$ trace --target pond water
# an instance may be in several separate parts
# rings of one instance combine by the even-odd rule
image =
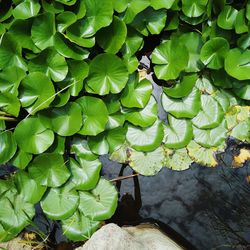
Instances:
[[[185,238],[198,249],[247,249],[245,245],[250,244],[250,224],[249,220],[250,212],[250,202],[249,200],[250,188],[246,178],[250,172],[250,163],[239,169],[232,169],[226,166],[220,166],[216,168],[208,168],[193,164],[189,170],[178,172],[163,168],[156,176],[150,177],[138,176],[140,188],[141,198],[141,207],[139,211],[139,216],[146,221],[149,219],[157,220],[168,225]],[[116,178],[120,173],[121,165],[111,161],[106,157],[101,157],[104,164],[103,175],[110,179]],[[127,193],[131,194],[136,201],[134,194],[134,180],[131,178],[122,181],[120,191],[121,197]],[[123,171],[123,176],[127,176],[132,174],[131,168],[127,167]],[[125,217],[130,215],[120,215]]]

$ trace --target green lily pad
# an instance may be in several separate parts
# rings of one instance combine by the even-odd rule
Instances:
[[[115,16],[114,17],[112,23],[106,28],[101,29],[97,34],[96,36],[97,42],[104,50],[106,52],[110,53],[115,54],[120,50],[122,46],[125,41],[127,33],[127,28],[124,22],[119,18]]]
[[[250,79],[250,50],[241,51],[239,48],[234,48],[229,51],[225,59],[225,69],[228,74],[239,80],[245,80]]]
[[[164,134],[163,127],[162,123],[158,120],[151,126],[146,128],[141,128],[130,125],[128,127],[126,138],[131,147],[135,149],[135,150],[142,151],[146,152],[155,150],[155,149],[161,145]]]
[[[196,116],[200,110],[201,105],[200,96],[200,91],[196,88],[194,87],[191,93],[187,96],[183,98],[179,99],[174,99],[169,97],[165,94],[163,92],[161,99],[162,105],[165,111],[169,113],[177,118],[192,118]]]
[[[74,137],[71,143],[71,150],[70,152],[77,155],[77,157],[82,158],[89,161],[95,160],[99,157],[97,155],[93,154],[88,145],[88,144],[87,140],[86,140],[81,137]]]
[[[226,123],[224,120],[220,125],[212,129],[201,129],[194,127],[196,126],[193,127],[194,139],[196,142],[202,146],[207,148],[216,147],[220,145],[225,142],[225,137],[226,139],[227,133]]]
[[[191,141],[188,145],[187,147],[188,153],[191,159],[197,163],[203,165],[210,167],[214,167],[217,166],[218,163],[215,157],[215,153],[223,149],[223,147],[217,148],[219,147],[205,148],[203,147],[198,144],[194,141]]]
[[[78,161],[78,162],[71,158],[70,161],[70,168],[72,176],[70,180],[70,181],[74,183],[74,185],[75,189],[84,191],[85,190],[89,190],[93,189],[96,185],[99,179],[100,173],[102,166],[102,165],[99,159],[98,159],[91,161],[86,160],[80,157],[79,156]]]
[[[77,0],[56,0],[57,2],[70,6],[75,4]]]
[[[17,19],[27,19],[37,15],[39,12],[41,6],[40,5],[38,0],[24,0],[26,1],[21,1],[13,10],[13,16]]]
[[[189,168],[193,161],[189,156],[186,148],[179,149],[175,150],[172,150],[165,148],[166,157],[165,160],[166,167],[176,171],[183,171],[189,169]]]
[[[57,32],[54,36],[54,46],[58,53],[67,58],[71,58],[76,60],[81,61],[87,58],[89,54],[89,51],[84,48],[81,47],[76,45],[69,40],[63,35]]]
[[[64,57],[57,53],[55,50],[51,49],[47,49],[42,52],[36,57],[34,59],[30,60],[28,67],[30,72],[41,72],[45,74],[53,80],[53,81],[58,82],[63,80],[66,76],[68,72],[68,66]]]
[[[186,75],[182,77],[180,81],[179,81],[172,87],[163,87],[163,89],[164,93],[173,98],[181,98],[186,96],[190,94],[198,78],[197,74],[189,74],[191,75]]]
[[[105,128],[105,126],[108,120],[108,112],[105,104],[101,99],[94,97],[89,96],[85,96],[80,98],[76,101],[81,107],[83,115],[83,126],[78,133],[84,135],[96,135],[102,132]]]
[[[165,8],[166,9],[170,9],[174,3],[176,1],[174,0],[151,0],[151,5],[155,10],[156,8],[156,10]]]
[[[147,127],[152,125],[157,119],[158,109],[157,103],[154,97],[152,96],[151,96],[147,104],[143,109],[139,110],[126,110],[125,113],[126,120],[133,124],[134,125],[143,127]]]
[[[79,104],[74,102],[68,102],[65,106],[58,108],[54,108],[50,110],[49,116],[51,120],[51,123],[53,131],[62,136],[70,136],[77,133],[81,128],[82,126],[82,112],[81,108]]]
[[[10,131],[1,131],[0,134],[0,150],[1,148],[0,155],[0,163],[3,164],[7,162],[13,157],[15,153],[17,148],[17,144],[14,137],[12,132]]]
[[[55,22],[54,15],[50,13],[45,13],[40,15],[35,18],[31,29],[31,37],[36,46],[42,50],[43,50],[54,45],[55,24]]]
[[[68,179],[70,175],[69,171],[66,166],[62,155],[53,153],[43,153],[45,154],[38,155],[32,162],[29,166],[28,170],[31,177],[39,184],[45,186],[52,187],[56,187],[60,186],[65,183]]]
[[[240,122],[235,126],[233,128],[231,132],[230,133],[231,136],[239,140],[243,141],[250,142],[250,137],[249,133],[250,129],[250,119],[248,119],[248,120]]]
[[[115,55],[106,53],[104,54],[100,54],[93,59],[90,64],[90,68],[88,80],[86,85],[95,93],[101,95],[105,95],[111,92],[111,93],[115,94],[120,92],[125,86],[128,80],[128,73],[126,68],[124,64],[119,57]]]
[[[44,198],[42,200],[40,203],[44,213],[45,213],[48,218],[55,220],[61,220],[66,219],[73,215],[73,214],[76,210],[79,204],[79,196],[76,190],[74,190],[70,184],[66,184],[65,186],[56,188],[51,188]]]
[[[57,28],[57,30],[61,33],[62,33],[71,25],[77,21],[77,17],[74,12],[69,11],[65,11],[61,13],[56,16]]]
[[[16,117],[18,117],[20,109],[21,104],[20,103],[19,99],[14,95],[10,93],[6,92],[2,92],[1,94],[0,92],[0,109],[5,112]]]
[[[221,123],[224,117],[224,113],[222,108],[220,104],[211,96],[207,95],[201,95],[201,109],[199,113],[192,119],[192,123],[197,127],[203,129],[215,128],[216,127]]]
[[[181,43],[180,43],[176,40],[168,40],[155,48],[152,54],[152,62],[157,65],[155,66],[154,67],[154,71],[156,75],[159,79],[166,80],[175,79],[179,76],[180,72],[184,70],[187,66],[188,64],[189,56],[187,48]]]
[[[32,72],[23,79],[20,85],[19,90],[19,96],[22,106],[26,108],[26,109],[29,113],[33,114],[40,110],[47,108],[54,99],[55,95],[55,91],[54,87],[52,83],[48,77],[42,73],[38,72]],[[33,83],[35,82],[36,84]]]
[[[182,119],[177,119],[170,115],[168,115],[168,122],[169,124],[164,126],[164,137],[163,141],[168,148],[171,148],[176,149],[185,147],[192,139],[193,137],[193,133],[192,124],[190,120]]]
[[[14,66],[24,69],[22,70],[26,70],[27,69],[26,64],[21,54],[21,47],[17,42],[12,35],[10,35],[7,33],[6,33],[1,37],[0,44],[0,69],[2,69],[10,66]]]
[[[248,27],[246,21],[245,15],[245,11],[246,10],[242,9],[238,12],[235,22],[235,30],[237,34],[241,34],[247,32],[248,32]]]
[[[230,47],[229,48],[229,44],[226,39],[225,39],[221,37],[215,37],[206,42],[202,47],[200,56],[201,60],[208,68],[215,69],[219,69],[223,67],[224,65],[224,59],[228,52]]]
[[[158,148],[151,152],[143,153],[145,152],[140,152],[133,150],[132,149],[129,153],[130,155],[128,159],[129,163],[129,164],[134,170],[142,175],[146,176],[150,176],[155,175],[160,171],[163,166],[165,157],[164,152],[164,150],[160,147],[158,147]]]
[[[11,164],[16,167],[20,169],[25,169],[26,167],[32,159],[32,154],[27,153],[21,149],[17,151],[11,160]]]
[[[208,1],[209,0],[182,0],[182,10],[185,15],[192,18],[193,17],[198,17],[202,15],[205,12]]]
[[[83,213],[78,210],[72,215],[72,216],[65,220],[62,220],[62,225],[63,233],[69,240],[76,241],[84,241],[90,238],[95,231],[100,227],[100,222],[98,221],[94,221],[85,216]]]
[[[5,231],[7,232],[7,235],[12,235],[11,239],[12,238],[17,235],[28,225],[29,225],[32,220],[33,216],[34,218],[35,212],[34,205],[25,201],[22,196],[18,195],[13,195],[10,197],[1,197],[0,202],[1,209],[0,212],[0,223]]]
[[[80,201],[79,210],[86,216],[92,220],[105,220],[111,218],[111,217],[114,213],[117,207],[118,203],[118,194],[114,186],[108,181],[102,178],[101,178],[98,183],[96,187],[89,192],[83,191],[79,191]]]
[[[152,92],[153,87],[150,81],[146,79],[139,81],[139,76],[134,74],[129,78],[129,80],[125,88],[122,93],[121,98],[121,102],[124,107],[133,108],[133,107],[140,108],[144,108],[148,102]]]
[[[109,159],[113,161],[115,161],[119,163],[127,163],[128,161],[128,154],[129,150],[128,149],[128,145],[125,143],[119,147],[113,152],[110,155]]]
[[[20,196],[27,202],[32,203],[30,204],[35,204],[40,201],[45,192],[47,188],[47,187],[42,186],[40,185],[28,175],[29,174],[23,171],[20,171],[14,176],[16,187]]]
[[[51,129],[47,128],[44,124],[42,124],[41,120],[35,117],[31,117],[33,118],[27,118],[18,123],[18,124],[15,129],[14,134],[17,143],[20,148],[21,149],[25,152],[35,154],[40,154],[47,150],[52,144],[54,140],[54,134]]]
[[[217,25],[221,28],[225,29],[226,30],[230,30],[234,28],[235,23],[238,12],[236,9],[229,5],[226,5],[221,12],[218,17],[217,21]]]
[[[166,11],[164,10],[153,10],[155,9],[149,7],[137,15],[131,24],[134,28],[142,34],[142,35],[147,36],[150,34],[160,34],[163,29],[164,29],[167,17]]]

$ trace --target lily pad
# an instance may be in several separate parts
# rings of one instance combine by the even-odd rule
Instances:
[[[239,80],[245,80],[250,79],[250,50],[241,51],[239,48],[234,48],[229,51],[225,59],[225,69],[228,74]]]
[[[176,149],[185,147],[192,139],[193,137],[193,133],[192,124],[190,120],[182,119],[177,119],[170,115],[168,115],[168,122],[169,124],[164,126],[164,139],[163,141],[168,148],[171,148]]]
[[[161,145],[164,134],[163,127],[162,123],[158,120],[151,126],[146,128],[141,128],[130,125],[128,127],[126,138],[131,147],[135,149],[135,150],[142,151],[146,152],[155,150],[155,149]]]
[[[72,216],[65,220],[62,220],[62,224],[63,234],[69,239],[73,241],[84,241],[90,238],[93,233],[100,227],[100,222],[98,221],[94,221],[85,216],[83,213],[78,210],[72,215]]]
[[[112,23],[106,28],[101,29],[97,34],[96,36],[97,42],[104,50],[106,52],[110,53],[115,54],[120,50],[122,46],[125,41],[127,33],[127,28],[124,22],[119,18],[115,16],[114,17]]]
[[[51,123],[53,131],[62,136],[70,136],[76,133],[81,129],[82,125],[82,112],[81,108],[79,104],[74,102],[68,102],[65,106],[58,108],[54,108],[50,110],[50,112],[49,116],[51,120]]]
[[[192,91],[189,95],[185,97],[180,99],[176,99],[168,97],[167,95],[163,93],[161,99],[162,105],[165,111],[169,113],[177,118],[192,118],[196,116],[200,110],[201,105],[200,96],[200,91],[196,88],[194,87]]]
[[[200,56],[201,60],[208,68],[215,69],[219,69],[223,67],[224,65],[224,59],[228,52],[230,47],[229,48],[229,44],[226,39],[225,39],[221,37],[215,37],[206,42],[202,47]]]
[[[101,99],[94,97],[89,96],[85,96],[80,98],[76,101],[80,106],[82,110],[83,116],[83,126],[78,133],[84,135],[96,135],[104,131],[106,123],[107,123],[108,119],[108,112],[105,104]]]
[[[146,79],[139,81],[139,76],[134,74],[130,77],[128,82],[125,88],[122,93],[121,100],[121,102],[124,107],[133,108],[133,107],[140,108],[144,108],[148,102],[152,92],[153,87],[150,81]]]
[[[56,187],[60,186],[65,183],[68,179],[70,175],[69,171],[66,166],[62,155],[53,153],[45,153],[36,157],[29,166],[28,170],[31,177],[39,184],[45,186],[52,187]]]
[[[47,49],[42,52],[36,57],[29,62],[29,68],[30,72],[41,72],[45,74],[49,77],[54,81],[57,82],[62,81],[66,76],[68,72],[68,66],[64,57],[57,53],[55,50],[51,49]]]
[[[22,81],[20,85],[19,92],[19,96],[22,106],[26,108],[29,113],[33,114],[40,110],[47,108],[54,99],[55,95],[55,91],[54,87],[52,83],[48,77],[42,73],[38,72],[33,72],[26,76]],[[36,84],[33,83],[35,82]]]
[[[188,64],[189,56],[187,48],[181,43],[180,43],[176,40],[169,40],[157,46],[154,50],[152,54],[152,62],[157,65],[155,66],[154,67],[154,71],[156,75],[159,79],[166,80],[175,79],[179,76],[180,72],[184,70],[187,66]]]
[[[80,201],[79,210],[86,216],[92,220],[105,220],[110,218],[114,213],[117,207],[118,203],[118,194],[114,186],[108,181],[102,178],[101,178],[98,183],[96,187],[89,192],[83,191],[79,191]]]
[[[55,22],[54,15],[50,13],[45,13],[40,15],[35,18],[31,29],[31,37],[36,46],[40,49],[43,50],[54,45],[55,24]]]
[[[26,167],[32,159],[32,154],[27,153],[20,149],[20,150],[17,151],[11,160],[11,164],[16,167],[20,169],[22,169],[26,168]]]
[[[25,152],[34,154],[38,154],[42,153],[48,149],[52,144],[54,140],[54,134],[51,129],[50,129],[42,123],[40,119],[36,117],[31,117],[33,118],[27,118],[18,123],[18,124],[15,129],[14,134],[17,143],[20,148]]]
[[[0,163],[3,164],[7,162],[13,157],[15,153],[17,148],[17,144],[14,137],[12,132],[10,131],[0,131],[0,150],[1,148],[0,155]]]
[[[133,150],[132,149],[129,153],[130,155],[128,159],[129,163],[130,166],[137,172],[142,175],[147,176],[151,176],[155,175],[160,171],[163,166],[165,157],[164,152],[164,150],[160,147],[158,147],[158,148],[151,152],[143,153],[145,152],[140,152]]]
[[[44,213],[45,213],[48,218],[55,220],[61,220],[66,219],[73,215],[77,208],[79,203],[79,196],[76,190],[74,190],[70,184],[66,184],[65,186],[56,188],[51,188],[44,198],[42,199],[41,203],[40,203]]]
[[[201,109],[199,113],[192,119],[192,123],[197,127],[203,129],[214,128],[218,126],[222,121],[224,116],[224,114],[223,110],[221,106],[212,96],[206,95],[202,95],[201,98]]]
[[[166,167],[176,171],[183,171],[189,169],[189,168],[193,161],[189,156],[186,148],[182,148],[182,149],[173,150],[167,149],[165,149],[166,156],[165,161]]]
[[[70,161],[70,168],[72,176],[70,180],[70,181],[74,183],[74,185],[75,189],[84,191],[85,190],[89,190],[93,189],[96,185],[99,179],[100,173],[102,166],[102,165],[99,159],[93,160],[94,161],[89,161],[79,157],[78,162],[71,158]]]
[[[218,17],[217,21],[217,25],[221,28],[225,29],[226,30],[230,30],[234,28],[235,23],[238,12],[236,9],[229,5],[226,5],[221,12]]]
[[[20,103],[19,99],[13,94],[6,92],[0,92],[0,109],[8,114],[12,115],[16,117],[18,117],[20,109],[21,104]]]
[[[119,57],[115,55],[106,53],[104,54],[100,54],[93,59],[90,64],[90,68],[89,75],[87,83],[88,87],[95,93],[101,95],[105,95],[111,92],[111,93],[115,94],[120,92],[125,86],[128,80],[128,72],[124,64]]]
[[[190,94],[198,78],[197,74],[189,74],[191,75],[186,75],[182,77],[180,81],[179,81],[172,87],[164,87],[163,89],[164,93],[173,98],[181,98],[186,96]]]
[[[17,19],[27,19],[37,15],[38,14],[40,9],[40,5],[38,0],[24,0],[26,1],[21,1],[13,10],[13,16]]]
[[[194,127],[196,126],[193,127],[194,139],[197,143],[204,147],[209,148],[218,146],[225,142],[225,137],[226,139],[227,133],[226,123],[224,120],[220,125],[212,129],[201,129]]]
[[[185,15],[189,17],[198,17],[202,15],[205,12],[208,1],[209,0],[182,0],[182,10]]]

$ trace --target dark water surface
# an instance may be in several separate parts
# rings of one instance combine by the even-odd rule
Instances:
[[[150,177],[139,176],[140,189],[142,205],[139,214],[144,219],[149,218],[158,220],[170,226],[184,237],[198,249],[247,249],[247,246],[250,242],[250,186],[245,177],[250,174],[250,164],[246,164],[244,168],[234,169],[224,166],[220,166],[216,168],[208,168],[193,164],[189,170],[179,172],[170,170],[164,167],[156,176]],[[101,158],[104,165],[103,172],[104,176],[109,179],[116,178],[120,173],[121,165],[111,161],[106,157]],[[122,181],[120,190],[121,196],[128,193],[134,196],[134,180],[132,178]],[[131,175],[133,170],[127,166],[124,171],[123,176]]]

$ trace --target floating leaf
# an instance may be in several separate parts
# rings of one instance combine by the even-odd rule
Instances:
[[[18,124],[15,129],[14,134],[17,143],[20,148],[25,152],[29,153],[38,154],[42,153],[48,149],[52,144],[54,140],[54,133],[41,122],[40,119],[36,118],[37,117],[33,117],[31,118],[27,118],[18,123]]]
[[[125,41],[127,33],[127,28],[124,22],[119,18],[115,16],[114,17],[112,23],[106,28],[101,29],[97,34],[96,39],[97,37],[97,43],[103,48],[105,52],[116,54],[121,48],[123,44]]]
[[[38,0],[25,0],[18,4],[13,10],[13,16],[17,19],[27,19],[37,15],[38,14],[40,9],[40,5]]]
[[[250,142],[250,133],[249,135],[250,127],[250,119],[246,120],[248,121],[243,121],[238,123],[232,130],[230,134],[233,137],[239,140],[244,141]]]
[[[143,151],[146,152],[155,150],[156,148],[160,146],[164,135],[163,126],[161,122],[157,120],[152,126],[145,128],[141,128],[130,125],[128,127],[126,138],[131,147],[139,151]]]
[[[158,110],[157,103],[154,97],[152,96],[151,96],[149,101],[145,107],[143,109],[139,110],[126,110],[125,113],[126,120],[133,124],[137,126],[146,127],[150,126],[155,122],[157,118],[157,114]]]
[[[166,9],[170,9],[174,3],[176,1],[174,0],[151,0],[151,5],[154,9],[158,10],[159,9],[165,8]]]
[[[44,198],[42,199],[41,204],[43,211],[47,216],[49,218],[55,220],[61,220],[66,219],[73,215],[77,208],[79,203],[79,196],[76,190],[74,190],[70,184],[67,184],[62,187],[56,188],[51,188]]]
[[[50,112],[49,116],[51,120],[51,123],[53,131],[62,136],[70,136],[76,133],[81,129],[82,125],[82,111],[80,105],[77,103],[72,102],[68,102],[65,106],[58,108],[54,108],[50,110]]]
[[[90,64],[90,68],[89,75],[87,83],[88,87],[95,93],[100,95],[104,95],[110,93],[119,93],[125,86],[128,80],[128,73],[126,68],[121,59],[114,55],[106,53],[107,54],[100,54],[93,59]]]
[[[164,150],[160,147],[154,150],[155,151],[145,153],[143,152],[139,152],[134,150],[130,151],[130,155],[128,159],[129,160],[129,164],[134,170],[142,175],[149,176],[155,175],[161,170],[165,158],[164,154]]]
[[[104,131],[106,123],[107,123],[108,119],[108,112],[104,102],[100,99],[95,97],[87,96],[85,96],[78,99],[77,98],[77,102],[81,107],[83,114],[83,126],[79,132],[77,133],[84,135],[96,135]]]
[[[167,96],[167,95],[163,93],[161,99],[162,105],[165,111],[168,112],[173,115],[177,118],[192,118],[197,115],[199,111],[201,106],[200,97],[200,91],[196,88],[194,87],[191,93],[187,96],[181,99],[174,99]]]
[[[5,112],[16,117],[18,116],[20,109],[21,104],[20,103],[19,99],[14,95],[10,93],[6,92],[2,93],[0,93],[0,109]]]
[[[190,94],[198,78],[197,74],[189,74],[191,75],[186,75],[182,77],[180,81],[176,83],[177,84],[172,87],[164,87],[163,90],[168,96],[175,98],[181,98],[186,96]]]
[[[57,23],[57,30],[62,33],[66,30],[69,26],[77,21],[77,17],[73,12],[69,11],[65,11],[57,15],[56,19]]]
[[[28,170],[31,177],[39,184],[45,186],[52,187],[56,187],[60,186],[66,182],[70,175],[68,170],[66,166],[65,165],[64,160],[62,155],[53,153],[43,153],[45,154],[38,155],[32,162],[29,166]]]
[[[225,59],[225,69],[228,74],[234,77],[239,80],[245,80],[250,79],[250,50],[241,51],[240,49],[236,48],[234,48],[229,51]]]
[[[169,40],[157,46],[154,50],[152,54],[152,62],[157,65],[154,67],[154,71],[157,77],[160,79],[166,80],[175,79],[179,76],[180,72],[184,70],[188,64],[189,56],[187,49],[182,43],[178,43],[178,41],[176,40]]]
[[[41,72],[45,74],[49,77],[54,81],[56,82],[61,81],[65,78],[68,72],[68,66],[66,62],[65,58],[58,54],[55,50],[51,49],[47,49],[42,52],[36,57],[29,62],[29,68],[30,72]]]
[[[206,42],[202,47],[200,56],[201,60],[208,68],[215,69],[219,69],[223,67],[224,65],[224,59],[227,54],[229,50],[229,44],[226,39],[225,39],[221,37],[215,37]]]
[[[70,161],[70,168],[72,176],[70,180],[70,181],[74,183],[74,185],[75,189],[80,190],[89,190],[93,189],[96,185],[99,179],[99,175],[102,167],[102,165],[99,159],[98,159],[91,161],[86,160],[80,157],[79,156],[78,161],[78,162],[71,158]]]
[[[54,45],[54,37],[53,37],[55,33],[55,24],[54,15],[50,13],[44,13],[44,14],[37,16],[34,20],[31,30],[31,37],[36,46],[42,50],[43,50]]]
[[[202,15],[205,12],[208,1],[209,0],[182,0],[182,10],[185,15],[189,17],[198,17]]]
[[[28,112],[33,114],[38,111],[47,108],[54,99],[55,95],[55,92],[54,87],[52,83],[48,77],[42,73],[38,72],[32,72],[23,79],[20,86],[19,91],[19,95],[22,106],[26,108]],[[35,82],[36,84],[33,83]]]
[[[21,46],[15,41],[14,37],[8,34],[4,34],[0,41],[0,69],[6,68],[6,67],[10,66],[14,66],[24,69],[22,70],[26,70],[26,64],[24,60],[21,55]]]
[[[245,15],[245,11],[246,10],[242,9],[238,12],[235,22],[235,30],[237,34],[241,34],[247,32],[248,32],[248,27],[246,23]]]
[[[226,123],[224,120],[220,125],[212,129],[199,129],[194,126],[193,129],[194,136],[194,140],[199,144],[204,147],[209,148],[218,146],[225,142],[225,139],[227,135]]]
[[[17,145],[14,137],[12,132],[10,131],[1,131],[0,134],[0,163],[3,164],[9,161],[14,155],[16,151],[17,147]]]
[[[100,222],[98,221],[94,221],[85,216],[83,213],[78,210],[71,216],[71,217],[65,220],[62,220],[62,228],[64,232],[62,233],[69,239],[75,241],[84,241],[90,238],[93,233],[100,227]]]
[[[188,153],[191,159],[196,162],[203,165],[210,167],[215,167],[218,163],[214,156],[218,149],[219,148],[205,148],[193,141],[191,141],[188,145],[187,147]]]
[[[23,171],[19,171],[15,176],[15,182],[19,195],[27,202],[32,203],[30,204],[35,204],[40,201],[45,192],[47,188],[36,183],[36,181],[31,178],[30,177],[27,173]]]
[[[193,161],[192,161],[187,152],[187,149],[185,148],[174,150],[172,150],[165,148],[165,152],[167,157],[165,158],[166,162],[166,167],[167,167],[173,170],[179,171],[183,171],[189,169],[189,168]]]
[[[164,126],[164,139],[163,141],[168,148],[172,148],[176,149],[185,147],[191,140],[193,137],[193,133],[192,124],[190,120],[182,119],[177,119],[170,115],[168,115],[168,122],[169,124]]]
[[[101,178],[98,183],[96,187],[89,192],[83,191],[79,191],[80,201],[79,210],[86,216],[92,220],[105,220],[110,218],[114,213],[117,207],[118,199],[118,194],[114,186],[108,181],[102,178]]]
[[[140,108],[144,108],[148,102],[152,92],[152,85],[150,81],[146,79],[139,81],[139,79],[138,75],[133,74],[130,78],[125,88],[122,93],[121,100],[122,105],[125,107],[131,108],[135,107]]]
[[[234,28],[235,23],[238,12],[238,11],[231,6],[230,5],[226,5],[221,12],[218,17],[217,21],[217,25],[222,28],[226,30],[230,30]]]
[[[27,166],[32,159],[32,155],[22,150],[18,150],[11,160],[11,164],[14,166],[18,168],[23,169]]]

